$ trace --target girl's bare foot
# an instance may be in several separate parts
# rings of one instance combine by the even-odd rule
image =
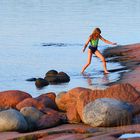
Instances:
[[[109,74],[110,72],[106,70],[104,72],[105,74]]]

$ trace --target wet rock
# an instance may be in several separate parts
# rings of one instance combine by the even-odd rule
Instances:
[[[28,78],[30,79],[26,79],[26,81],[32,82],[37,80],[37,78]]]
[[[18,103],[19,103],[23,100],[27,98],[31,98],[31,95],[25,92],[17,90],[10,90],[6,91],[0,92],[0,108],[3,109],[7,109],[13,107],[11,108],[15,108]]]
[[[37,88],[41,88],[50,84],[48,82],[47,80],[42,78],[38,78],[37,80],[36,78],[35,84]]]
[[[1,111],[0,114],[0,131],[18,131],[23,132],[27,130],[28,128],[27,122],[26,121],[22,114],[14,109],[8,109],[10,110]]]
[[[69,82],[70,81],[70,77],[64,72],[60,72],[57,74],[58,80],[58,81],[63,83],[64,82]]]
[[[55,70],[49,70],[46,74],[45,76],[47,77],[48,76],[55,76],[59,73]]]
[[[45,106],[40,102],[33,98],[28,98],[24,100],[17,104],[16,107],[18,110],[21,110],[21,108],[26,107],[34,107],[38,109],[39,110],[41,110],[45,108]]]
[[[115,99],[105,98],[100,98],[102,99],[97,99],[94,101],[89,103],[84,107],[83,114],[83,122],[86,124],[88,124],[94,127],[105,126],[103,127],[110,126],[114,126],[127,125],[131,123],[132,117],[132,106],[126,103]]]
[[[55,70],[51,70],[47,72],[44,79],[45,79],[51,84],[56,84],[60,83],[69,82],[70,81],[70,77],[64,72],[59,72],[59,73]]]
[[[37,128],[36,123],[41,117],[42,116],[45,114],[43,113],[37,109],[33,107],[24,107],[22,108],[21,108],[20,112],[22,113],[26,120],[28,124],[30,132],[31,131],[38,129]]]

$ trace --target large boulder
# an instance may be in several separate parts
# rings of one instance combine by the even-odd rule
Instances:
[[[38,129],[37,128],[36,122],[45,114],[43,113],[37,109],[33,107],[24,107],[19,111],[22,113],[26,120],[28,124],[29,128],[30,131]]]
[[[0,108],[2,109],[15,108],[18,103],[27,98],[31,98],[31,95],[25,92],[17,90],[10,90],[6,91],[0,92]]]
[[[138,100],[140,101],[140,94],[134,87],[129,84],[125,83],[127,84],[118,84],[111,86],[108,88],[104,90],[94,90],[91,92],[86,92],[82,94],[77,98],[77,102],[76,107],[79,115],[81,119],[83,119],[82,117],[83,111],[83,107],[84,109],[85,105],[92,101],[93,101],[99,98],[111,98],[126,102],[135,105],[134,111],[135,111],[139,112],[140,110],[140,102],[138,102]],[[137,106],[137,110],[136,108]]]
[[[0,114],[0,131],[16,131],[23,132],[27,130],[28,128],[28,127],[27,123],[25,119],[21,113],[14,109],[8,109],[10,110],[1,111]]]
[[[127,84],[118,84],[111,86],[108,88],[104,90],[93,90],[85,88],[79,87],[78,87],[72,89],[67,92],[63,92],[58,94],[55,101],[59,109],[67,112],[67,116],[69,120],[69,122],[73,122],[77,123],[80,121],[79,118],[83,120],[82,116],[83,112],[83,108],[84,108],[86,104],[99,98],[112,98],[126,102],[130,103],[135,106],[134,107],[133,113],[139,112],[140,110],[140,94],[134,87],[129,84],[125,83]],[[71,114],[71,110],[73,109],[73,114],[72,112]],[[75,108],[74,110],[73,108]],[[79,117],[78,116],[79,114]]]
[[[115,99],[107,98],[100,98],[102,99],[97,99],[94,101],[89,103],[84,107],[83,114],[83,122],[92,126],[95,127],[104,126],[102,127],[110,126],[114,126],[127,125],[131,123],[132,117],[132,106],[126,103]]]
[[[19,110],[24,107],[34,107],[38,109],[39,110],[43,110],[45,107],[42,103],[33,98],[28,98],[22,101],[16,105],[16,108]]]

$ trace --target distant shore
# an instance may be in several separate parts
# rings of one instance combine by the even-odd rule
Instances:
[[[140,59],[140,43],[136,43],[138,44],[122,45],[124,46],[111,47],[107,49],[104,51],[104,55],[106,58],[108,62],[118,62],[123,66],[125,70],[124,71],[120,73],[120,80],[117,81],[112,84],[121,83],[128,83],[135,87],[139,92],[140,90]]]

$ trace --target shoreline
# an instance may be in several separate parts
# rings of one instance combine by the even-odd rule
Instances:
[[[115,47],[111,47],[104,50],[103,54],[108,62],[118,62],[123,66],[122,70],[124,71],[120,71],[120,79],[115,82],[107,84],[109,85],[109,86],[114,84],[123,83],[128,83],[135,87],[139,92],[140,90],[140,85],[137,83],[140,83],[140,75],[139,77],[140,69],[140,57],[139,59],[140,53],[140,43],[138,43],[136,44],[124,45]]]
[[[53,115],[55,116],[50,116],[50,120],[47,120],[49,116],[47,118],[42,124],[44,125],[45,121],[51,122],[55,122],[57,118],[65,121],[65,116],[69,117],[70,121],[74,119],[74,123],[70,122],[66,122],[55,125],[50,127],[27,132],[23,132],[23,133],[15,131],[0,132],[0,139],[12,140],[23,139],[40,139],[38,140],[47,139],[51,139],[55,140],[59,139],[63,140],[64,139],[82,139],[89,140],[93,139],[98,140],[104,139],[113,140],[121,139],[119,137],[124,134],[131,133],[139,133],[140,127],[140,117],[139,113],[140,109],[139,103],[140,99],[140,92],[135,91],[137,90],[140,91],[140,87],[138,84],[140,81],[139,72],[140,74],[140,60],[139,56],[140,52],[140,43],[136,44],[108,48],[104,51],[104,56],[108,62],[118,62],[124,67],[120,68],[113,69],[112,72],[120,72],[120,80],[119,80],[110,84],[129,83],[129,84],[125,85],[125,89],[120,86],[116,88],[108,89],[106,91],[97,90],[94,92],[88,89],[73,89],[73,91],[65,93],[61,93],[61,97],[56,97],[56,96],[55,93],[46,93],[46,95],[42,95],[35,98],[31,97],[27,97],[27,100],[31,99],[33,106],[35,99],[39,103],[44,103],[38,100],[42,98],[44,100],[47,96],[46,101],[51,101],[56,104],[56,99],[61,102],[60,100],[62,100],[64,104],[64,108],[67,107],[65,114],[61,115],[56,111],[51,108],[45,112],[45,108],[39,104],[36,103],[36,108],[44,113]],[[93,127],[89,125],[80,122],[78,123],[81,111],[84,106],[87,102],[87,100],[97,99],[99,98],[103,98],[108,96],[108,98],[113,97],[117,99],[123,99],[133,104],[134,109],[133,112],[133,119],[131,124],[122,125],[118,126],[102,127]],[[16,106],[20,111],[20,105],[17,104]],[[126,90],[126,94],[122,91]],[[12,100],[11,95],[9,100]],[[132,88],[135,86],[136,90]],[[28,93],[22,93],[23,95]],[[20,92],[20,97],[21,95],[21,90]],[[8,97],[6,95],[6,100]],[[130,83],[133,87],[130,86]],[[57,102],[57,106],[59,102]],[[79,94],[78,96],[77,91]],[[50,100],[47,99],[50,98]],[[26,106],[27,101],[25,105]],[[93,94],[93,99],[92,97]]]

